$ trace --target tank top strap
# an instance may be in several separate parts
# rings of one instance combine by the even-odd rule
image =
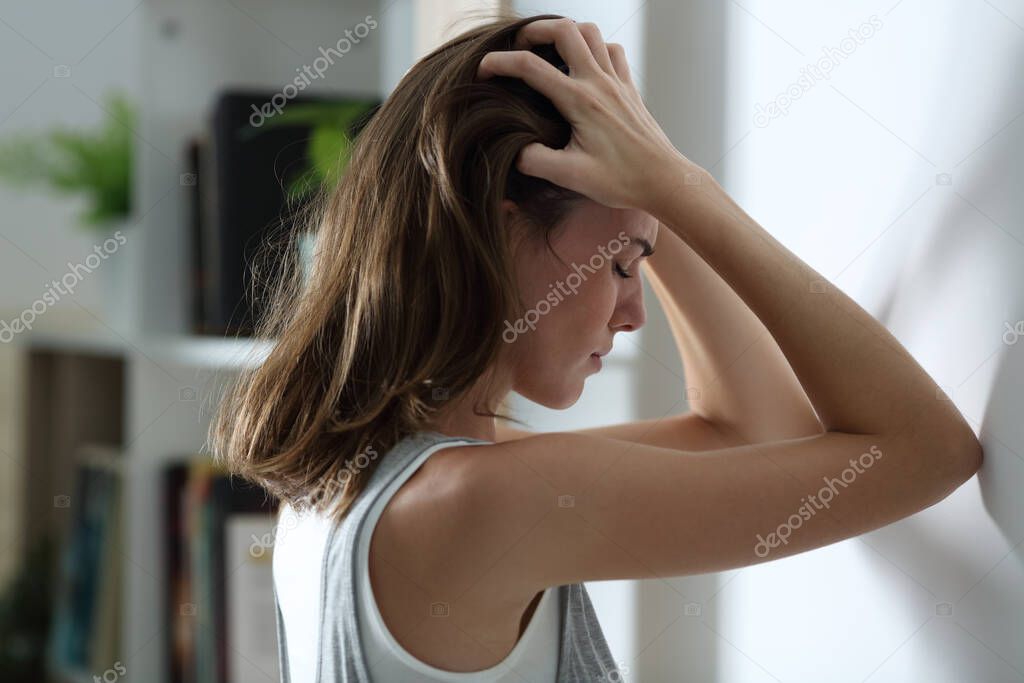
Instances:
[[[411,476],[418,458],[426,458],[442,444],[488,444],[493,442],[467,437],[455,437],[429,431],[421,431],[403,438],[384,454],[374,455],[380,459],[362,491],[340,523],[327,522],[323,528],[323,550],[315,554],[320,560],[319,572],[310,572],[310,579],[319,586],[319,624],[316,643],[309,643],[307,648],[318,654],[312,679],[317,682],[369,683],[371,679],[359,630],[357,602],[359,589],[357,567],[358,551],[368,518],[383,494],[397,490],[393,485],[403,476]],[[581,683],[622,680],[584,583],[557,586],[560,639],[558,656],[557,683]],[[277,592],[275,588],[282,681],[290,682],[288,646],[295,644],[290,637],[286,640]]]
[[[475,438],[450,436],[431,431],[420,431],[404,437],[385,453],[375,456],[381,458],[368,480],[366,487],[355,500],[340,524],[334,525],[329,532],[323,557],[321,594],[324,598],[321,603],[320,664],[317,681],[370,681],[360,641],[357,620],[357,579],[358,543],[362,535],[369,514],[384,492],[389,491],[397,479],[409,471],[412,465],[429,450],[444,444],[486,444],[491,442]]]

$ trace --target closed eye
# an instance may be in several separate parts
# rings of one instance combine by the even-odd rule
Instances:
[[[614,268],[615,272],[622,278],[632,278],[633,276],[624,269],[617,263],[615,263]]]

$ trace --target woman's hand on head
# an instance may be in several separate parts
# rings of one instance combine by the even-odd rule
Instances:
[[[516,167],[524,174],[543,178],[555,184],[581,193],[595,201],[613,208],[649,209],[658,192],[667,191],[666,184],[681,173],[697,173],[707,178],[708,173],[685,158],[673,145],[646,107],[633,82],[622,45],[604,42],[596,25],[592,23],[578,24],[569,19],[536,20],[519,30],[514,50],[487,53],[481,61],[477,75],[481,79],[498,76],[519,78],[551,100],[572,127],[572,136],[565,148],[556,150],[539,143],[527,144],[520,153]],[[568,76],[530,50],[533,45],[553,44],[569,68]]]

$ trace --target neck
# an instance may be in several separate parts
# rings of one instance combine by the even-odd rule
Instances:
[[[489,405],[494,406],[495,402],[488,403],[484,398],[486,389],[484,382],[479,382],[459,400],[452,400],[428,425],[427,429],[449,436],[468,437],[492,442],[496,441],[495,418],[485,415],[474,414],[474,406],[478,406],[482,409]],[[510,388],[504,388],[495,395],[504,397],[509,393]]]

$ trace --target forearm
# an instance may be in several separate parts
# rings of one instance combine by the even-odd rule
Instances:
[[[671,229],[663,225],[659,229],[656,252],[642,266],[664,309],[682,359],[692,410],[708,421],[750,443],[787,439],[821,433],[823,429],[806,394],[777,343],[758,318],[723,279]]]
[[[702,174],[700,184],[685,184],[684,175],[692,172],[692,165],[666,162],[660,186],[653,189],[646,208],[699,255],[723,278],[772,334],[806,392],[825,429],[853,433],[876,434],[900,432],[912,425],[939,435],[963,435],[971,430],[951,402],[939,400],[939,388],[897,340],[861,307],[779,243],[739,207],[707,172]]]

